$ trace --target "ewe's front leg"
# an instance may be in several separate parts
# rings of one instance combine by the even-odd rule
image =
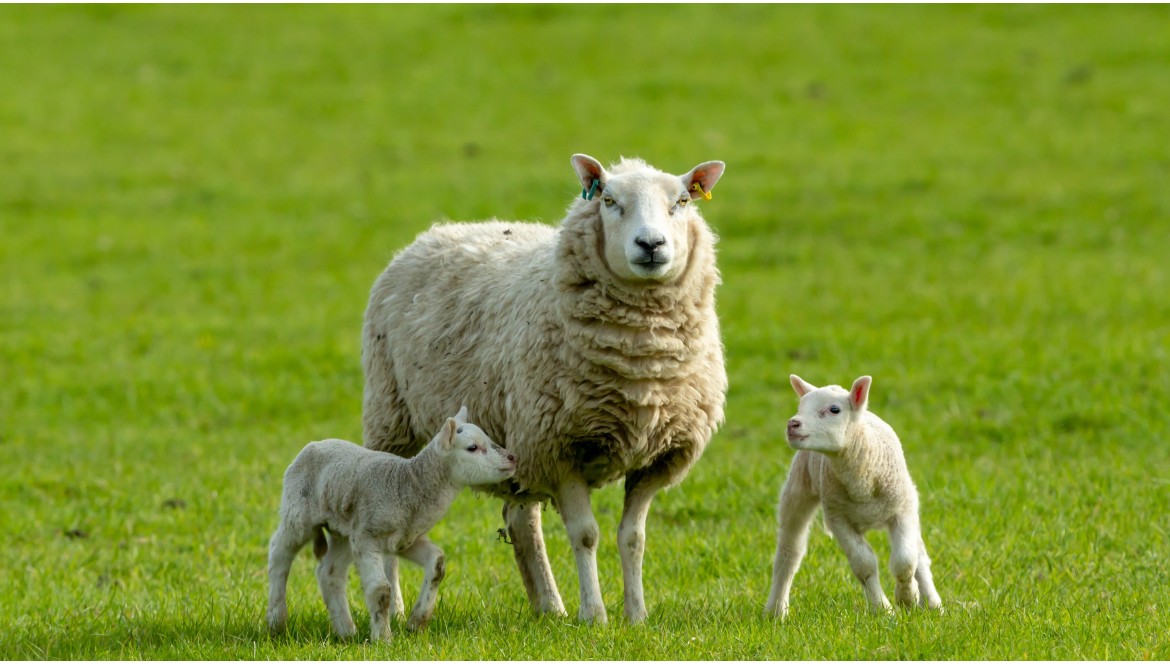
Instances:
[[[871,609],[875,612],[889,612],[892,608],[881,587],[878,571],[878,562],[875,554],[863,535],[843,519],[830,517],[826,515],[826,524],[847,556],[853,572],[862,584]]]
[[[391,606],[391,592],[385,574],[383,543],[367,537],[358,538],[354,537],[352,541],[353,553],[370,617],[372,641],[389,640],[391,636],[389,617]]]
[[[424,577],[418,598],[412,610],[406,627],[412,631],[423,628],[433,615],[437,601],[438,588],[445,575],[445,557],[441,549],[424,536],[420,536],[411,547],[400,553],[402,556],[424,568]]]
[[[784,618],[788,613],[790,591],[794,577],[807,550],[810,523],[819,503],[817,497],[806,490],[801,483],[788,479],[782,491],[778,511],[779,526],[771,589],[764,611],[768,615]]]
[[[552,574],[543,539],[541,516],[541,502],[505,503],[503,511],[518,568],[533,610],[541,614],[566,615],[565,609]]]
[[[625,618],[631,623],[643,622],[647,616],[643,588],[642,573],[645,544],[645,523],[651,503],[656,493],[668,483],[666,476],[636,470],[625,478],[625,496],[623,512],[618,532],[618,546],[623,572]]]
[[[351,616],[346,591],[349,567],[352,561],[352,555],[349,540],[344,536],[331,531],[327,551],[318,564],[316,572],[320,590],[335,632],[341,638],[350,638],[357,632]]]
[[[589,488],[581,478],[572,478],[564,483],[558,490],[557,501],[576,559],[580,592],[579,619],[584,622],[605,623],[607,619],[598,580],[596,557],[599,534],[599,529],[591,509]]]

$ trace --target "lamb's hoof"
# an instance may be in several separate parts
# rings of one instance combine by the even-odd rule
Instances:
[[[412,615],[405,626],[408,631],[415,632],[425,629],[431,616],[418,616]]]
[[[765,617],[777,619],[783,621],[787,619],[789,611],[789,608],[786,604],[781,606],[765,606],[764,613]]]
[[[648,615],[646,610],[643,608],[640,610],[626,611],[625,616],[627,624],[634,625],[645,623]]]
[[[553,598],[537,603],[532,604],[533,611],[539,616],[543,616],[566,617],[568,614],[559,598]]]
[[[607,617],[605,608],[601,605],[595,606],[582,606],[578,615],[578,620],[583,623],[597,625],[602,625],[607,623]]]
[[[356,627],[351,620],[350,624],[334,625],[334,632],[337,637],[342,640],[349,640],[354,638],[357,633]]]

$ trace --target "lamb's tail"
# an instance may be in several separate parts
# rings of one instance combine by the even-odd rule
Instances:
[[[313,545],[313,552],[316,559],[321,560],[328,551],[329,547],[324,527],[316,527]]]

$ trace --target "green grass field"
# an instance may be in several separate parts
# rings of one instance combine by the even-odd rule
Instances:
[[[742,659],[1170,659],[1170,276],[1170,11],[1164,6],[840,6],[456,7],[6,6],[0,9],[0,526],[0,656],[11,659]],[[649,518],[646,569],[648,624],[624,625],[616,534],[621,486],[593,494],[603,538],[598,561],[611,624],[597,627],[530,615],[495,501],[466,492],[431,536],[448,552],[448,574],[432,626],[384,645],[333,640],[306,552],[292,569],[289,634],[272,638],[264,627],[266,542],[275,524],[281,473],[305,442],[334,435],[360,441],[360,327],[369,287],[393,254],[436,219],[517,218],[555,223],[578,190],[568,158],[579,151],[608,162],[633,154],[678,174],[709,158],[727,161],[727,172],[703,212],[721,237],[719,306],[731,384],[726,425],[683,485],[659,496]],[[899,431],[922,498],[922,520],[946,612],[872,616],[839,548],[816,526],[786,624],[763,619],[775,534],[775,500],[791,458],[781,427],[797,406],[786,377],[794,371],[817,385],[875,376],[871,407]],[[544,518],[552,563],[570,614],[577,612],[576,572],[560,519],[549,509]],[[354,576],[350,598],[363,640],[369,630]],[[872,534],[890,593],[885,534]],[[421,575],[411,567],[403,578],[411,602]]]

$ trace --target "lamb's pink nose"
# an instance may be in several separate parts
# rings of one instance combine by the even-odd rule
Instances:
[[[787,424],[787,428],[790,432],[798,430],[801,426],[800,420],[796,418],[791,418]]]

